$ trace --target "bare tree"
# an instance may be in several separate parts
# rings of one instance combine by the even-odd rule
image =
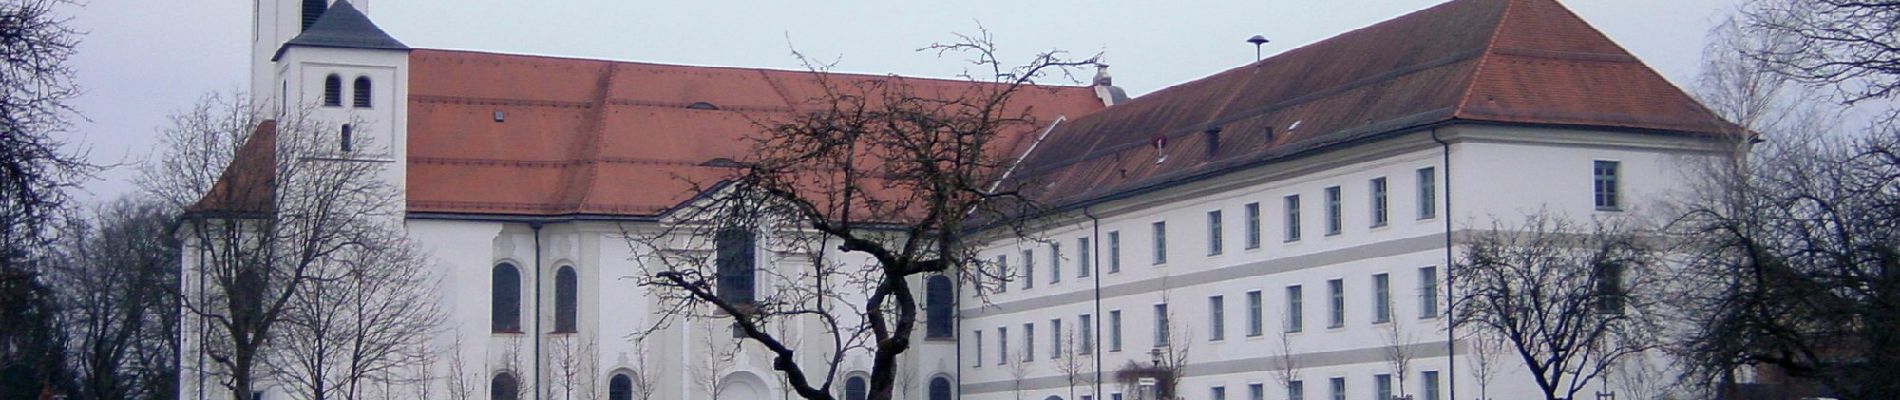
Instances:
[[[1476,330],[1467,335],[1463,341],[1469,354],[1464,358],[1472,376],[1478,387],[1480,400],[1489,400],[1488,390],[1494,382],[1501,365],[1502,358],[1507,351],[1505,342],[1489,331],[1481,330]]]
[[[657,394],[660,369],[650,362],[649,353],[642,340],[636,339],[635,344],[635,364],[638,369],[629,377],[631,385],[640,400],[649,400]]]
[[[210,96],[190,111],[173,116],[173,125],[162,131],[162,155],[144,169],[141,185],[176,209],[186,210],[179,232],[186,246],[187,291],[181,304],[203,325],[190,328],[204,342],[202,352],[220,367],[221,381],[238,398],[249,398],[268,343],[294,306],[300,288],[351,263],[377,259],[370,254],[404,255],[393,187],[380,178],[387,163],[354,159],[340,150],[323,122],[310,118],[305,108],[289,108],[281,115],[270,116],[242,96]]]
[[[736,364],[742,342],[720,339],[726,336],[715,334],[715,321],[707,320],[701,323],[703,335],[703,363],[691,367],[694,383],[710,396],[708,400],[719,400],[727,387],[727,378]]]
[[[66,103],[81,93],[67,60],[75,54],[80,34],[68,26],[69,20],[55,8],[70,4],[59,0],[22,0],[0,3],[0,81],[0,398],[33,398],[69,391],[72,383],[66,371],[62,326],[54,321],[58,313],[51,292],[39,275],[51,238],[50,231],[71,200],[65,191],[97,169],[84,161],[83,155],[67,151],[58,135],[69,129],[74,112]]]
[[[415,398],[426,399],[437,398],[435,390],[436,382],[443,377],[435,372],[436,366],[440,364],[442,359],[438,352],[440,348],[432,345],[427,339],[419,340],[412,344],[414,346],[415,362],[411,364],[408,374],[411,378],[410,382]],[[459,352],[459,348],[452,350]]]
[[[284,325],[270,338],[273,348],[267,361],[273,368],[273,378],[312,400],[334,398],[357,399],[365,397],[364,389],[379,380],[392,380],[394,374],[408,372],[421,358],[420,347],[445,318],[438,308],[434,281],[428,277],[428,261],[401,236],[358,234],[363,243],[331,256],[332,260],[312,268],[311,279],[295,292],[283,317]],[[383,235],[401,235],[386,230]]]
[[[1067,59],[1061,51],[1042,52],[1024,67],[1009,67],[1001,61],[988,33],[960,36],[958,42],[928,46],[925,51],[972,55],[968,84],[926,86],[903,77],[860,78],[831,76],[826,65],[806,61],[822,94],[810,99],[794,99],[797,111],[782,119],[759,122],[764,131],[749,138],[753,151],[716,184],[703,184],[695,204],[674,214],[670,232],[634,241],[638,247],[673,247],[655,252],[680,255],[678,238],[763,237],[769,241],[796,242],[772,247],[805,252],[837,251],[857,258],[819,262],[797,267],[756,269],[771,274],[772,290],[730,290],[754,285],[738,276],[721,274],[709,255],[648,262],[643,284],[659,289],[669,315],[679,315],[684,303],[703,304],[735,323],[740,334],[773,356],[772,368],[786,376],[794,392],[807,399],[831,399],[839,360],[859,348],[870,353],[869,399],[893,399],[898,356],[911,348],[920,305],[910,278],[933,273],[957,274],[966,282],[998,281],[997,271],[980,268],[965,233],[983,224],[1011,225],[1029,208],[1017,185],[998,185],[1013,160],[1007,135],[1032,134],[1054,121],[1038,121],[1029,107],[1014,101],[1018,94],[1039,89],[1036,81],[1092,61]],[[795,316],[821,326],[817,331],[831,335],[808,366],[764,324],[781,316]]]
[[[1659,262],[1654,250],[1633,228],[1618,221],[1599,221],[1583,225],[1544,212],[1528,215],[1521,224],[1496,222],[1491,230],[1474,233],[1465,243],[1460,259],[1452,266],[1456,281],[1458,325],[1497,334],[1517,353],[1547,399],[1571,398],[1625,357],[1656,346],[1651,341],[1658,332],[1653,316]]]
[[[1005,364],[1011,380],[1011,391],[1015,400],[1024,400],[1027,380],[1032,371],[1029,364],[1029,359],[1022,357],[1012,357],[1005,355]]]
[[[1174,399],[1180,396],[1178,385],[1186,375],[1194,335],[1189,326],[1181,324],[1175,313],[1175,307],[1167,306],[1156,325],[1163,331],[1156,333],[1166,338],[1149,351],[1150,359],[1146,364],[1131,360],[1116,371],[1115,378],[1128,392],[1141,392],[1144,378],[1153,381],[1152,392],[1155,399]],[[1167,284],[1168,276],[1163,275],[1160,284],[1164,289],[1160,293],[1161,304],[1170,305],[1172,288]]]
[[[177,287],[178,243],[167,232],[173,213],[157,201],[135,197],[117,199],[63,225],[61,245],[55,249],[47,280],[65,306],[59,322],[66,327],[67,339],[78,390],[72,397],[82,399],[125,399],[175,396],[177,391],[178,309],[171,288]]]
[[[1293,332],[1284,328],[1279,330],[1278,335],[1279,347],[1275,349],[1274,357],[1280,364],[1280,368],[1271,375],[1279,382],[1284,392],[1288,394],[1289,400],[1291,388],[1295,382],[1301,381],[1299,358],[1296,355],[1293,344]]]
[[[1395,395],[1402,398],[1410,396],[1406,386],[1406,378],[1410,375],[1412,362],[1417,358],[1417,344],[1421,341],[1417,333],[1403,327],[1400,321],[1395,316],[1381,332],[1381,337],[1385,343],[1384,357],[1390,371],[1396,380],[1395,389]],[[1395,310],[1392,306],[1390,298],[1387,298],[1387,310]]]
[[[480,399],[480,383],[484,379],[480,371],[470,371],[468,363],[463,354],[467,350],[464,346],[462,336],[458,333],[450,347],[448,363],[445,380],[447,397],[451,400],[471,400]]]
[[[1900,306],[1900,274],[1894,273],[1900,260],[1900,233],[1893,224],[1900,198],[1893,189],[1900,170],[1900,132],[1884,126],[1872,134],[1835,138],[1787,134],[1763,145],[1731,175],[1716,176],[1718,184],[1690,202],[1676,226],[1688,237],[1696,238],[1685,284],[1690,316],[1702,327],[1689,336],[1686,347],[1696,374],[1704,379],[1723,380],[1736,368],[1763,367],[1796,380],[1791,384],[1814,383],[1825,386],[1837,398],[1876,399],[1900,397],[1900,354],[1891,343],[1900,343],[1900,320],[1890,311]]]
[[[1773,68],[1776,73],[1808,84],[1834,88],[1846,103],[1858,103],[1866,100],[1891,98],[1900,87],[1900,34],[1900,3],[1881,1],[1837,0],[1753,0],[1742,7],[1743,29],[1772,39],[1768,46],[1742,47],[1748,57]]]
[[[547,389],[547,398],[565,400],[590,400],[596,397],[598,389],[596,367],[593,354],[597,352],[591,341],[577,338],[572,335],[556,335],[550,341],[548,358],[553,375],[549,377],[551,381]]]
[[[1094,354],[1085,351],[1075,339],[1075,332],[1089,327],[1078,327],[1067,332],[1062,332],[1063,338],[1056,359],[1056,369],[1063,374],[1069,393],[1068,398],[1078,398],[1076,390],[1078,386],[1088,387],[1092,386]]]

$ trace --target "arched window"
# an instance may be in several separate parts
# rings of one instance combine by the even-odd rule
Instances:
[[[555,321],[555,333],[572,333],[577,331],[576,325],[577,309],[577,275],[573,267],[567,266],[561,266],[556,274],[555,303],[556,310]]]
[[[509,372],[501,372],[496,374],[491,382],[491,400],[518,400],[519,396],[519,384],[515,377]]]
[[[754,301],[755,289],[756,259],[755,255],[756,237],[752,231],[741,229],[726,229],[718,232],[715,238],[717,273],[717,296],[733,304],[749,304]]]
[[[928,400],[951,400],[953,397],[952,384],[948,378],[942,377],[936,377],[930,382]]]
[[[868,393],[867,381],[862,377],[858,376],[853,376],[846,380],[844,388],[844,394],[845,400],[866,400]]]
[[[520,319],[521,277],[517,268],[510,263],[502,263],[494,267],[492,281],[492,331],[499,333],[520,333]]]
[[[927,325],[926,338],[949,338],[953,336],[954,328],[952,315],[954,299],[953,286],[951,280],[944,275],[926,277],[926,319]]]
[[[342,124],[340,131],[340,150],[347,153],[353,151],[353,126],[350,124]]]
[[[368,108],[372,106],[372,82],[367,76],[358,76],[353,83],[353,107],[362,108]]]
[[[625,374],[616,374],[610,379],[608,395],[608,400],[632,400],[632,385],[631,378]]]
[[[324,87],[323,106],[341,106],[342,86],[340,75],[332,74],[326,77],[324,83]]]

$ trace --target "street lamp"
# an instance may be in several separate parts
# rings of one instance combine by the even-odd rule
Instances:
[[[1260,60],[1262,56],[1261,51],[1261,46],[1269,42],[1269,40],[1262,35],[1255,35],[1247,39],[1247,42],[1253,44],[1256,48],[1256,61]]]

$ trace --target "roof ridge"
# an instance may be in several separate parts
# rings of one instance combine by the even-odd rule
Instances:
[[[1519,0],[1507,0],[1504,9],[1500,12],[1489,36],[1485,41],[1485,45],[1478,55],[1471,73],[1467,75],[1464,89],[1459,101],[1453,106],[1451,117],[1455,119],[1461,117],[1475,91],[1479,77],[1483,75],[1492,55],[1496,51],[1499,38],[1514,9],[1518,6]]]
[[[882,79],[897,78],[941,83],[987,85],[1004,85],[1002,83],[952,78],[920,76],[888,73],[843,72],[753,67],[682,64],[616,59],[601,57],[573,56],[508,52],[485,50],[434,48],[413,48],[419,52],[457,53],[473,55],[488,55],[547,60],[560,60],[582,62],[601,62],[661,67],[728,70],[737,72],[754,71],[764,74],[809,74],[817,72],[839,77],[873,79]],[[1093,85],[1063,85],[1038,83],[1027,86],[1038,88],[1072,90],[1092,90]]]

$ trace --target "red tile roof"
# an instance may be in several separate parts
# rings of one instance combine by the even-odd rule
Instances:
[[[714,160],[744,160],[751,144],[742,138],[761,130],[762,123],[781,121],[821,93],[814,73],[741,68],[699,67],[457,51],[417,49],[411,52],[408,139],[408,211],[415,213],[534,215],[654,216],[682,203],[731,172]],[[1026,90],[1014,98],[1046,124],[1062,115],[1077,117],[1104,108],[1089,87],[1049,86]],[[965,81],[836,74],[831,78],[843,81],[902,80],[918,93],[950,93],[972,84]],[[1019,155],[1033,132],[1010,132],[1007,146]],[[707,103],[717,110],[693,108],[694,103]]]
[[[1012,178],[1051,205],[1070,204],[1164,186],[1180,181],[1301,154],[1347,142],[1444,123],[1467,122],[1573,126],[1695,135],[1739,134],[1739,128],[1719,118],[1554,0],[1457,0],[1327,39],[1254,63],[1152,93],[1058,126]],[[1166,140],[1166,162],[1156,163],[1156,140]],[[1209,155],[1207,139],[1218,136],[1218,151]],[[1216,136],[1205,133],[1211,126],[1220,129]]]
[[[185,210],[189,214],[213,214],[229,217],[251,217],[264,215],[271,211],[274,199],[276,154],[276,122],[266,120],[254,127],[253,132],[235,152],[231,164],[222,171],[210,190],[201,198]]]

